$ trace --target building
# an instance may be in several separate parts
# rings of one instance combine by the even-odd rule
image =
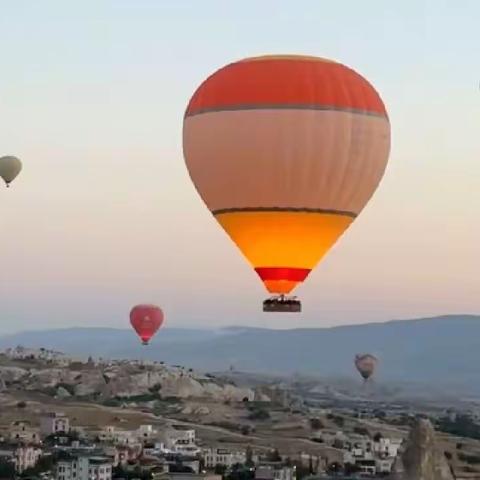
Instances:
[[[232,452],[226,449],[220,448],[215,449],[209,449],[203,451],[203,456],[206,468],[213,468],[217,465],[223,465],[227,467],[230,467],[236,464],[244,464],[246,461],[246,456],[245,452]]]
[[[25,359],[32,360],[59,361],[67,359],[67,357],[63,353],[56,351],[43,348],[35,349],[37,348],[27,348],[22,346],[18,346],[14,348],[7,348],[3,353],[9,358],[14,359],[27,360]]]
[[[402,439],[397,439],[383,438],[383,437],[377,440],[379,441],[374,442],[373,447],[375,454],[381,458],[393,458],[397,457],[400,447],[402,443]]]
[[[201,454],[201,449],[196,444],[196,437],[195,430],[181,425],[174,425],[163,431],[160,436],[163,441],[156,443],[156,448],[160,449],[162,453],[167,454],[171,453],[188,456],[195,456]]]
[[[153,427],[152,425],[141,425],[137,430],[120,430],[115,428],[114,426],[109,425],[104,427],[101,431],[97,432],[97,435],[100,441],[110,443],[117,445],[127,445],[132,446],[141,445],[146,442],[150,442],[152,438],[157,437],[158,433]]]
[[[283,466],[281,462],[267,462],[259,464],[255,470],[255,480],[294,480],[295,476],[294,468],[290,467]]]
[[[198,474],[192,473],[173,473],[162,473],[152,476],[153,480],[222,480],[222,475],[206,474],[202,473]]]
[[[70,430],[69,418],[62,413],[57,413],[53,412],[45,415],[41,417],[40,424],[40,430],[43,435],[47,436],[52,434],[61,433],[68,433]]]
[[[196,437],[195,430],[185,426],[181,425],[172,425],[168,434],[169,436],[176,445],[195,445]]]
[[[352,435],[344,444],[344,463],[355,465],[359,468],[360,472],[366,475],[387,474],[391,472],[402,441],[401,439],[394,439],[379,437],[376,441],[372,440],[368,437],[359,435]]]
[[[20,443],[15,444],[11,443],[4,443],[0,445],[0,459],[9,462],[13,464],[17,473],[21,473],[27,469],[35,466],[43,451],[38,446],[32,445],[27,445]]]
[[[32,427],[31,422],[24,420],[20,420],[12,423],[8,429],[8,436],[10,440],[16,442],[20,441],[29,444],[37,444],[41,443],[40,435],[40,431],[36,428]]]
[[[56,480],[112,480],[112,462],[110,458],[98,456],[73,456],[62,460],[58,461],[56,467]]]

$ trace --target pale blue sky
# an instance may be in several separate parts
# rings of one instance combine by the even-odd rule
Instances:
[[[0,18],[0,154],[16,154],[26,166],[10,191],[0,189],[1,226],[0,331],[74,325],[126,326],[130,304],[145,301],[158,303],[165,307],[168,325],[210,325],[321,326],[452,312],[480,312],[479,248],[480,166],[480,34],[480,1],[334,1],[84,0],[80,2],[20,0],[3,3]],[[190,182],[183,161],[181,145],[182,116],[189,97],[205,77],[224,64],[243,57],[268,53],[297,53],[330,57],[357,69],[377,87],[385,102],[392,121],[393,149],[384,181],[364,213],[298,292],[304,302],[304,314],[296,316],[267,315],[259,312],[264,293],[260,282],[203,205]]]

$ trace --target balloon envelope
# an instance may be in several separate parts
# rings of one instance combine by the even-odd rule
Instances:
[[[374,356],[370,354],[357,354],[355,357],[355,365],[364,380],[368,380],[374,373],[379,360]]]
[[[154,305],[143,304],[133,307],[130,313],[130,321],[132,326],[144,344],[148,344],[149,341],[163,324],[164,316],[162,311],[159,307]]]
[[[271,293],[287,294],[306,278],[315,266],[360,213],[378,186],[386,167],[390,145],[390,126],[385,106],[375,90],[366,79],[342,64],[316,57],[288,56],[267,56],[247,59],[225,66],[202,83],[189,102],[184,118],[183,145],[186,164],[193,183],[212,214],[242,252]]]
[[[22,164],[20,160],[16,157],[12,156],[4,156],[0,158],[0,177],[6,182],[7,186],[15,179],[22,169]]]

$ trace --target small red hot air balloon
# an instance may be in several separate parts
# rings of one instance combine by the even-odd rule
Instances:
[[[162,310],[158,306],[147,304],[144,304],[133,307],[130,313],[130,321],[132,326],[142,341],[143,345],[148,345],[149,341],[156,333],[163,323],[164,317]]]

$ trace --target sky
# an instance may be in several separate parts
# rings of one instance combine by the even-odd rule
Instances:
[[[18,0],[2,4],[0,55],[0,155],[15,155],[22,159],[25,168],[9,190],[0,188],[0,333],[78,325],[126,327],[131,305],[150,301],[164,307],[167,326],[255,325],[274,328],[317,327],[453,313],[480,313],[480,223],[477,216],[480,203],[480,38],[478,31],[480,4],[477,0],[332,1],[216,0],[85,0],[81,2]],[[304,303],[302,315],[262,314],[263,285],[204,206],[190,181],[182,155],[182,116],[193,90],[212,72],[235,59],[270,53],[293,53],[323,56],[341,61],[363,74],[379,91],[387,107],[392,124],[392,149],[385,177],[365,210],[297,293]]]

